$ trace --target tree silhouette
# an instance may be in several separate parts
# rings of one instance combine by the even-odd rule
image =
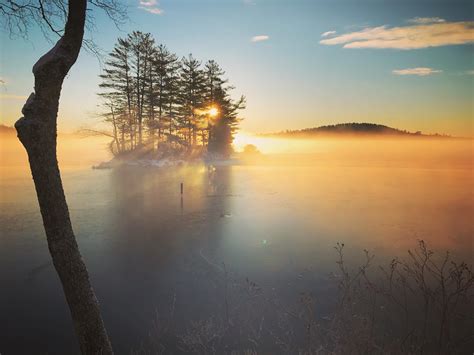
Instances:
[[[29,29],[33,26],[37,26],[46,33],[60,36],[54,47],[39,59],[33,67],[33,72],[35,80],[34,91],[29,97],[22,110],[23,116],[15,124],[19,139],[26,149],[35,186],[50,253],[56,270],[59,276],[71,314],[82,354],[109,354],[113,352],[100,312],[98,302],[90,282],[88,272],[80,254],[70,219],[69,212],[64,193],[56,154],[57,136],[57,115],[61,90],[64,78],[76,61],[83,43],[87,20],[86,13],[88,4],[103,9],[109,16],[118,21],[124,17],[123,8],[113,0],[71,0],[67,2],[60,0],[41,0],[37,1],[19,0],[1,0],[0,5],[2,25],[13,35],[27,36]]]
[[[232,150],[231,144],[239,123],[238,112],[244,108],[245,98],[241,98],[236,103],[230,98],[230,91],[234,88],[226,84],[225,73],[215,61],[210,60],[204,65],[190,54],[180,60],[162,44],[155,45],[151,34],[134,31],[124,39],[119,38],[114,48],[106,60],[100,87],[104,91],[99,94],[102,99],[104,110],[103,117],[112,127],[113,141],[111,145],[114,154],[120,154],[138,149],[143,149],[165,153],[187,151],[208,152],[228,157]]]

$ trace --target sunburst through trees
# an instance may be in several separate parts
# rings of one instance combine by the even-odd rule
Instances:
[[[245,107],[245,99],[242,95],[237,101],[231,98],[230,93],[233,88],[224,77],[225,73],[213,59],[204,64],[190,55],[179,60],[176,54],[169,51],[165,45],[157,45],[151,34],[134,31],[125,38],[119,38],[114,48],[107,58],[100,86],[104,119],[111,125],[113,133],[112,152],[117,155],[137,150],[145,150],[162,154],[213,154],[226,157],[232,152],[232,140],[241,119],[238,115],[239,111]]]

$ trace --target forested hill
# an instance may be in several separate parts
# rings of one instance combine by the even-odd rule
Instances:
[[[344,123],[340,124],[323,126],[298,130],[288,130],[276,133],[264,134],[266,136],[293,137],[307,137],[328,135],[332,136],[337,135],[380,135],[413,136],[442,136],[437,134],[433,135],[426,135],[419,131],[417,132],[412,132],[397,129],[383,125],[370,123]]]

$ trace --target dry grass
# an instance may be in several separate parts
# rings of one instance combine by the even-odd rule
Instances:
[[[344,244],[335,245],[338,273],[332,282],[337,283],[337,293],[329,315],[323,316],[323,306],[319,299],[310,293],[302,293],[298,302],[294,304],[286,304],[273,293],[267,292],[253,282],[231,277],[225,266],[216,268],[220,281],[219,287],[222,291],[222,303],[216,314],[204,320],[190,321],[186,329],[178,330],[173,328],[174,300],[168,316],[165,320],[157,314],[153,329],[136,354],[279,354],[456,354],[469,353],[474,347],[473,331],[474,327],[473,308],[474,279],[472,268],[465,263],[452,261],[448,252],[440,258],[430,251],[424,241],[419,241],[417,248],[409,252],[406,258],[393,260],[386,266],[374,267],[374,256],[364,250],[365,262],[357,268],[351,268],[345,263]]]

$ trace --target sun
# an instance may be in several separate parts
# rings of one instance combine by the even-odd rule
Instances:
[[[213,117],[217,116],[219,112],[217,108],[213,107],[211,107],[208,112],[208,114],[212,117]]]

